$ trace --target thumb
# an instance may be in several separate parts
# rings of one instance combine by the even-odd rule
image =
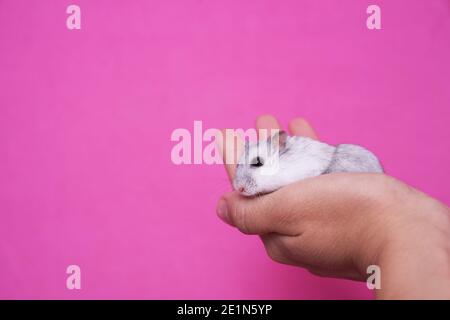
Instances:
[[[292,220],[292,215],[289,210],[282,210],[279,203],[286,203],[279,198],[282,194],[277,192],[258,197],[250,198],[244,197],[236,192],[231,192],[223,196],[219,201],[217,207],[217,215],[225,222],[237,228],[242,232],[246,234],[256,234],[260,235],[274,232],[287,235],[295,235]]]

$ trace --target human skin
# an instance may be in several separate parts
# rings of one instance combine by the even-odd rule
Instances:
[[[419,191],[385,174],[334,173],[303,180],[262,196],[252,198],[244,197],[235,192],[224,194],[218,203],[217,214],[222,220],[246,234],[260,235],[269,256],[275,261],[305,268],[316,275],[366,281],[368,265],[378,265],[381,271],[381,289],[374,290],[377,299],[450,299],[450,211],[447,206]],[[289,123],[290,134],[306,136],[317,139],[317,135],[311,126],[304,119],[296,118]],[[257,118],[256,129],[279,129],[280,125],[273,116],[266,115]],[[235,165],[226,165],[227,174],[232,180]],[[227,142],[222,147],[222,154],[226,154]]]

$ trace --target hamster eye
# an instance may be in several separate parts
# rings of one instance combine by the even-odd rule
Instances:
[[[251,167],[259,167],[263,166],[264,163],[263,162],[262,157],[261,159],[258,155],[258,157],[254,158],[252,162],[251,163]]]

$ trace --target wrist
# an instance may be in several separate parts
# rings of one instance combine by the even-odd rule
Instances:
[[[396,298],[402,299],[413,298],[450,298],[450,216],[448,207],[429,197],[391,178],[393,185],[385,186],[387,195],[383,196],[382,206],[374,206],[371,214],[372,229],[368,234],[366,243],[357,266],[363,278],[367,278],[366,270],[369,265],[376,265],[380,267],[381,277],[381,289],[376,291],[377,298],[389,299]]]

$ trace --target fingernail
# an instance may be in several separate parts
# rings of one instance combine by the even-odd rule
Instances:
[[[228,207],[226,201],[223,199],[221,199],[218,204],[217,207],[217,213],[218,217],[226,223],[229,224],[231,224],[229,219],[228,212]]]

